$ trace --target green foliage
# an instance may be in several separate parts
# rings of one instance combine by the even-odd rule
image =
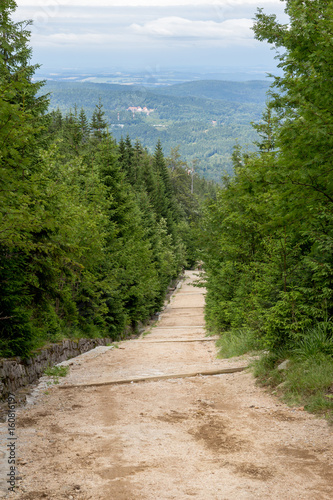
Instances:
[[[66,377],[69,372],[69,367],[67,366],[55,366],[51,367],[50,365],[44,372],[45,375],[52,378],[54,384],[59,384],[59,377]],[[52,383],[48,383],[49,386]]]
[[[333,358],[324,354],[318,350],[311,348],[312,356],[309,350],[306,351],[306,357],[297,353],[285,352],[278,355],[274,353],[264,355],[258,360],[253,362],[253,372],[263,386],[269,387],[283,399],[287,404],[295,406],[303,406],[308,411],[325,415],[331,422],[333,418],[332,382],[333,376]],[[286,370],[278,370],[277,366],[285,358],[291,359]]]
[[[326,321],[321,323],[317,323],[314,327],[307,329],[305,333],[294,348],[292,352],[300,359],[309,359],[317,357],[322,358],[322,356],[333,356],[333,325],[331,321]]]
[[[254,30],[258,40],[266,40],[277,48],[285,48],[278,56],[284,75],[275,79],[267,109],[260,123],[254,126],[260,137],[256,152],[244,152],[237,146],[233,153],[234,177],[224,177],[224,185],[218,192],[216,200],[207,204],[201,239],[205,248],[203,255],[207,277],[207,321],[213,331],[238,328],[249,328],[256,331],[266,349],[276,351],[297,349],[309,353],[321,343],[323,351],[328,354],[330,341],[319,336],[320,324],[333,314],[333,232],[332,138],[331,92],[329,86],[332,71],[330,43],[325,43],[332,34],[332,5],[326,2],[292,1],[287,1],[286,10],[290,17],[289,25],[279,25],[274,15],[265,15],[260,9],[257,14]]]
[[[333,371],[333,360],[328,357],[322,356],[321,357],[315,356],[316,357],[305,359],[307,360],[300,359],[294,362],[292,369],[287,370],[285,381],[285,388],[288,394],[289,398],[295,398],[295,402],[301,403],[301,395],[310,396],[320,391],[323,393],[327,392],[332,383]]]
[[[104,118],[105,113],[103,109],[103,105],[101,101],[101,99],[99,99],[99,103],[96,105],[92,116],[91,123],[90,127],[92,132],[93,137],[98,141],[102,140],[103,137],[106,137],[106,134],[107,124]]]
[[[125,328],[146,320],[162,306],[169,282],[177,277],[186,263],[186,247],[184,241],[189,239],[190,223],[197,201],[187,199],[188,207],[184,209],[185,201],[177,198],[178,186],[169,169],[159,142],[154,155],[149,154],[137,140],[134,147],[129,137],[118,145],[108,133],[101,101],[96,105],[90,125],[83,109],[79,112],[75,104],[65,117],[58,109],[45,116],[46,98],[35,96],[41,85],[32,83],[31,78],[35,68],[28,65],[30,50],[27,46],[29,36],[24,23],[13,23],[9,20],[16,3],[7,1],[1,4],[0,89],[0,158],[1,180],[0,203],[0,355],[8,357],[18,355],[25,357],[45,343],[59,341],[66,335],[72,338],[109,336],[115,340],[124,334]],[[205,191],[205,182],[200,180],[198,192]],[[182,230],[185,226],[188,234],[183,241]]]
[[[69,367],[67,366],[52,366],[54,367],[49,367],[44,371],[45,375],[49,376],[50,377],[66,377],[69,371]]]
[[[274,45],[278,52],[279,65],[284,71],[284,76],[276,78],[270,93],[271,97],[261,122],[254,126],[260,137],[256,152],[244,152],[236,145],[233,156],[234,177],[224,177],[224,184],[217,194],[216,200],[207,204],[201,234],[207,282],[207,322],[212,331],[230,330],[220,339],[224,352],[233,354],[247,348],[248,336],[238,332],[253,331],[259,347],[267,351],[254,365],[254,373],[263,385],[271,387],[290,404],[305,405],[305,409],[326,414],[331,418],[333,414],[332,388],[333,376],[333,332],[331,319],[333,312],[333,236],[332,129],[333,125],[330,83],[332,76],[332,4],[327,2],[289,0],[286,4],[286,11],[291,21],[285,25],[278,24],[275,16],[258,11],[254,28],[255,36]],[[278,369],[279,364],[286,359],[291,360],[285,370]]]
[[[171,151],[177,144],[181,155],[190,165],[193,160],[198,159],[197,172],[206,178],[219,182],[224,171],[232,172],[231,154],[236,138],[243,145],[250,144],[257,139],[256,132],[251,127],[250,122],[260,118],[265,102],[269,83],[260,81],[248,82],[233,82],[213,81],[195,82],[152,89],[136,86],[82,83],[54,82],[48,81],[46,87],[51,94],[51,109],[60,108],[63,113],[68,113],[75,103],[85,108],[88,117],[91,117],[95,110],[96,95],[100,96],[104,106],[105,118],[115,139],[120,142],[122,136],[128,136],[132,142],[139,138],[143,145],[153,154],[158,139],[162,142],[164,151]],[[127,110],[129,106],[145,106],[156,111],[147,116],[143,113],[132,113]]]
[[[197,81],[182,83],[158,88],[154,91],[161,94],[179,97],[196,97],[230,102],[249,103],[256,103],[261,104],[264,102],[266,93],[270,85],[265,81],[259,81],[237,82],[213,80],[200,80],[202,81]]]
[[[229,358],[235,356],[240,356],[247,353],[260,350],[262,346],[259,339],[256,336],[255,332],[248,329],[236,329],[231,331],[225,332],[221,334],[221,338],[217,341],[217,346],[219,349],[219,357],[224,358]]]

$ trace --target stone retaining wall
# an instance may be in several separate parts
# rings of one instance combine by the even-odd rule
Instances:
[[[71,340],[66,340],[49,346],[35,353],[35,355],[25,360],[19,358],[3,359],[0,358],[0,402],[5,400],[11,392],[12,394],[19,389],[35,382],[42,376],[46,368],[89,351],[98,346],[104,346],[113,342],[114,340],[108,339],[81,339],[77,341]],[[159,315],[157,314],[152,316],[146,324],[139,323],[134,330],[129,327],[120,335],[118,340],[122,340],[127,338],[134,334],[142,333],[149,324],[157,319]],[[169,285],[167,292],[165,304],[167,304],[179,283],[184,278],[182,274]]]
[[[65,340],[59,343],[51,345],[39,351],[33,356],[25,360],[19,358],[5,359],[0,359],[0,400],[7,398],[8,394],[13,392],[22,387],[33,383],[41,377],[47,367],[77,356],[93,349],[98,346],[104,346],[113,342],[111,339],[81,339],[77,341],[69,340]]]

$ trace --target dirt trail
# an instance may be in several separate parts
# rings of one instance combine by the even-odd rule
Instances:
[[[203,309],[205,290],[191,286],[196,273],[188,272],[182,288],[176,293],[156,326],[139,340],[122,342],[119,349],[101,349],[72,361],[71,372],[62,383],[72,388],[54,387],[40,397],[35,405],[21,412],[18,419],[18,433],[21,483],[16,498],[28,499],[137,500],[195,499],[199,500],[290,499],[333,499],[333,442],[331,430],[325,422],[296,409],[290,409],[256,386],[251,375],[247,372],[207,377],[200,376],[182,379],[169,379],[151,382],[85,387],[72,387],[116,380],[244,366],[247,359],[217,360],[215,343],[205,340]],[[172,340],[183,342],[162,342]]]

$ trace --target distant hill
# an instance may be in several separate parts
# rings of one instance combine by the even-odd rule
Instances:
[[[166,95],[179,97],[192,96],[207,99],[222,100],[231,102],[248,103],[254,103],[261,104],[265,101],[267,92],[271,82],[265,81],[231,82],[227,81],[205,80],[201,81],[188,82],[154,89],[154,92]]]
[[[182,121],[189,119],[209,120],[214,119],[228,118],[232,114],[244,114],[253,113],[253,119],[257,118],[259,104],[261,112],[269,85],[262,81],[252,82],[225,82],[211,81],[193,82],[153,89],[134,85],[102,84],[70,82],[52,82],[48,81],[46,85],[47,91],[52,93],[51,102],[52,109],[58,106],[62,109],[68,109],[76,103],[79,108],[84,107],[90,115],[100,97],[106,110],[122,111],[131,106],[145,106],[156,109],[163,113],[164,117]]]
[[[152,89],[137,85],[99,84],[87,82],[60,82],[48,81],[43,91],[50,92],[50,109],[58,108],[65,114],[76,105],[79,111],[83,106],[89,119],[100,98],[103,105],[106,119],[110,125],[110,131],[116,140],[128,135],[133,141],[137,139],[152,152],[160,137],[166,156],[173,147],[179,146],[180,155],[191,164],[193,160],[199,159],[196,170],[207,178],[219,181],[224,170],[232,171],[231,156],[233,147],[236,143],[250,147],[257,136],[250,123],[260,121],[266,100],[266,93],[270,84],[264,81],[236,82],[211,81],[207,80],[172,85]],[[148,116],[143,113],[133,113],[127,109],[138,106],[155,110]]]

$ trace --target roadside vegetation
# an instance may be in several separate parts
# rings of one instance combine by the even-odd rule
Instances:
[[[161,309],[168,286],[186,266],[192,266],[196,258],[195,229],[201,216],[201,206],[204,199],[215,194],[214,185],[197,176],[192,180],[176,148],[172,151],[169,160],[165,158],[161,144],[158,140],[153,153],[149,153],[138,140],[133,144],[129,137],[117,141],[109,134],[102,103],[98,102],[89,121],[83,108],[63,115],[58,111],[48,112],[49,96],[43,93],[43,82],[34,82],[33,77],[37,66],[30,65],[31,51],[28,45],[30,35],[29,22],[15,22],[10,19],[17,6],[13,0],[3,0],[0,6],[0,278],[0,357],[28,356],[34,349],[63,338],[108,337],[114,340]]]
[[[276,50],[283,76],[275,78],[262,120],[254,126],[260,136],[256,152],[243,151],[237,146],[233,154],[234,176],[225,176],[223,187],[218,190],[216,200],[207,204],[202,232],[203,256],[207,280],[207,322],[212,333],[223,332],[221,341],[222,353],[240,354],[253,349],[265,353],[254,366],[254,371],[261,384],[271,387],[289,403],[303,406],[307,409],[332,416],[333,366],[333,139],[333,100],[331,88],[333,62],[332,57],[332,29],[333,5],[327,2],[289,0],[286,4],[286,11],[290,18],[288,26],[279,24],[274,15],[267,15],[260,9],[256,15],[254,30],[257,39],[271,43]],[[286,359],[291,360],[284,371],[277,368]]]
[[[44,375],[52,379],[52,382],[48,382],[48,385],[55,384],[55,385],[59,384],[59,377],[65,377],[68,375],[69,371],[69,366],[65,366],[61,365],[62,366],[55,366],[49,367],[45,370]]]
[[[333,425],[333,357],[332,353],[333,347],[333,322],[322,322],[308,330],[302,339],[293,349],[288,347],[268,351],[263,349],[263,342],[253,330],[247,329],[234,329],[223,332],[217,343],[220,358],[227,358],[245,355],[250,355],[253,359],[250,363],[250,367],[259,384],[267,389],[286,403],[291,406],[301,407],[305,410],[326,417]]]

